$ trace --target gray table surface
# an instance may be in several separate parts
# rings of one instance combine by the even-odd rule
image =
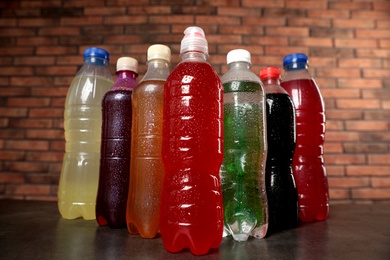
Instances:
[[[81,219],[71,220],[62,219],[59,213],[55,202],[48,202],[13,200],[0,200],[0,259],[241,259],[352,259],[390,259],[390,205],[383,204],[365,205],[331,205],[330,214],[327,221],[300,224],[297,228],[272,234],[261,240],[251,239],[245,242],[236,242],[230,237],[224,238],[220,247],[203,256],[193,256],[188,249],[177,253],[171,253],[165,250],[161,238],[149,239],[143,239],[139,236],[129,234],[126,229],[111,229],[107,227],[99,227],[95,221],[86,221]]]

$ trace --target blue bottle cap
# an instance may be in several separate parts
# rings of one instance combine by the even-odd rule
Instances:
[[[292,53],[294,54],[290,54],[284,57],[283,64],[283,66],[285,66],[292,63],[308,63],[308,59],[307,55],[306,55],[302,53]]]
[[[105,60],[109,61],[109,53],[105,50],[101,48],[93,47],[89,48],[87,48],[84,52],[84,60],[89,57],[98,57],[96,58],[107,59]]]

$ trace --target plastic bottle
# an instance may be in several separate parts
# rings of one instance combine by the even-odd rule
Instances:
[[[227,55],[228,70],[221,78],[224,89],[224,158],[221,170],[221,176],[224,206],[225,235],[232,235],[236,241],[246,241],[251,234],[256,238],[262,238],[266,235],[268,223],[268,212],[265,181],[265,164],[267,155],[265,101],[265,94],[261,81],[251,70],[251,55],[247,50],[241,49],[231,50]]]
[[[135,89],[133,93],[133,115],[132,132],[130,177],[129,196],[128,194],[126,219],[128,231],[132,234],[139,233],[142,238],[154,238],[159,231],[159,221],[161,192],[163,183],[164,173],[161,154],[162,138],[163,105],[164,91],[164,84],[170,72],[170,64],[171,52],[168,46],[156,44],[149,47],[147,54],[148,68],[146,73],[142,80]]]
[[[298,200],[296,187],[292,169],[292,161],[296,143],[295,120],[295,112],[294,105],[289,95],[280,85],[280,70],[276,67],[265,67],[260,72],[260,78],[263,83],[266,95],[267,133],[268,152],[266,166],[266,186],[269,210],[269,231],[276,231],[296,227],[298,222]]]
[[[293,159],[293,171],[298,194],[299,212],[299,219],[304,222],[309,222],[317,220],[326,220],[329,210],[329,201],[327,177],[323,157],[323,147],[325,132],[325,115],[323,99],[316,83],[308,71],[308,57],[304,54],[300,53],[296,53],[285,56],[283,63],[285,72],[282,76],[281,85],[289,94],[295,106],[296,120],[296,147]]]
[[[117,78],[113,86],[105,95],[102,102],[102,136],[99,183],[96,205],[96,217],[99,225],[107,225],[112,228],[120,228],[126,226],[126,209],[129,185],[130,171],[130,156],[131,138],[132,116],[132,92],[137,84],[136,79],[137,78],[138,62],[134,58],[128,57],[120,57],[117,62]]]
[[[208,56],[208,46],[203,29],[197,27],[189,27],[184,31],[185,35],[181,43],[181,62],[173,69],[164,86],[164,101],[163,124],[162,154],[165,173],[161,200],[160,227],[163,244],[168,251],[176,252],[188,247],[194,255],[206,254],[210,249],[219,247],[222,239],[223,227],[223,207],[219,173],[223,157],[223,91],[221,82],[217,74],[206,60]]]
[[[72,82],[68,91],[65,103],[64,124],[66,145],[59,185],[58,194],[58,208],[63,218],[70,219],[81,217],[87,220],[95,219],[95,214],[96,198],[98,185],[100,152],[102,119],[101,112],[101,102],[104,95],[109,89],[113,85],[112,76],[108,68],[109,58],[109,54],[106,50],[98,48],[87,48],[84,53],[84,64],[78,72]]]

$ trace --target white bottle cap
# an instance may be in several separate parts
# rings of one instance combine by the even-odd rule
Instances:
[[[127,70],[132,71],[136,73],[138,73],[138,62],[136,59],[129,57],[122,57],[117,60],[116,69],[116,71]]]
[[[208,55],[208,45],[207,41],[205,37],[205,34],[202,28],[195,26],[191,26],[193,27],[188,27],[184,32],[184,36],[181,42],[181,46],[180,53],[183,53],[187,51],[196,51],[201,52],[207,55]]]
[[[160,59],[170,62],[171,58],[171,51],[169,47],[165,45],[157,44],[153,45],[152,45],[148,48],[147,55],[147,60],[149,61],[153,59]]]
[[[244,49],[237,49],[230,51],[227,55],[227,64],[229,64],[233,62],[246,62],[250,64],[251,64],[251,56],[250,52]]]

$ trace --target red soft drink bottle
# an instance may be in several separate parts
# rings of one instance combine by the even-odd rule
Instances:
[[[117,79],[113,86],[105,95],[102,102],[102,127],[101,150],[100,169],[98,191],[96,203],[96,218],[99,225],[108,225],[112,228],[118,228],[125,227],[126,223],[126,209],[129,185],[130,169],[131,126],[132,120],[132,91],[135,87],[137,83],[136,81],[138,65],[137,60],[129,57],[123,57],[117,60]]]
[[[326,220],[329,210],[328,182],[323,157],[323,148],[325,133],[325,112],[323,100],[318,87],[315,81],[308,71],[308,57],[304,54],[300,53],[296,53],[285,56],[283,64],[285,71],[281,80],[281,85],[290,95],[295,107],[296,119],[296,147],[293,159],[293,171],[298,193],[299,215],[299,219],[304,222],[309,222],[317,220]]]
[[[219,247],[222,239],[223,227],[223,207],[219,172],[223,157],[223,91],[221,82],[218,75],[207,61],[208,53],[208,47],[204,32],[200,27],[190,27],[183,31],[185,35],[181,43],[181,62],[176,66],[168,77],[164,87],[162,154],[165,173],[162,191],[160,217],[160,230],[164,246],[168,251],[176,252],[188,247],[194,255],[206,254],[210,249]]]

